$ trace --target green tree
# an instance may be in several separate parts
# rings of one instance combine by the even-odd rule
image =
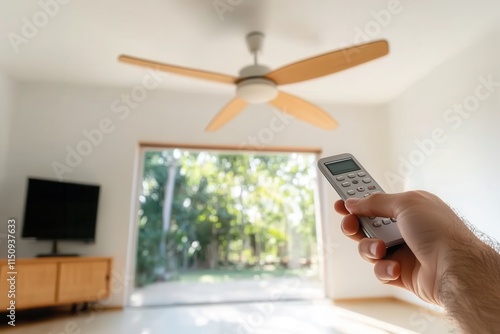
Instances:
[[[137,254],[136,284],[140,286],[167,278],[158,268],[165,268],[170,277],[190,269],[228,267],[260,267],[267,262],[278,262],[287,266],[291,247],[300,257],[311,258],[315,241],[314,197],[313,188],[315,177],[313,156],[276,154],[222,154],[172,150],[168,151],[149,151],[145,153],[143,181],[143,189],[140,197],[141,207],[139,214],[139,236]],[[168,182],[168,171],[174,163],[176,168],[173,199],[165,202],[165,186]],[[171,206],[171,217],[168,231],[163,231],[163,207],[166,202]],[[166,250],[165,255],[158,252],[163,246]],[[291,241],[290,234],[295,236]]]

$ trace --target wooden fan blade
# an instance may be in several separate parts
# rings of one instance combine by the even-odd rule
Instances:
[[[130,56],[125,55],[121,55],[117,58],[122,62],[138,66],[149,68],[155,70],[159,70],[172,73],[203,79],[225,83],[232,84],[236,83],[237,78],[229,75],[222,74],[206,71],[193,69],[172,65],[162,63]]]
[[[380,41],[372,42],[328,53],[304,60],[288,65],[268,73],[265,77],[273,81],[278,85],[295,83],[316,78],[338,72],[361,64],[383,56],[387,54],[389,50],[387,41],[382,40]]]
[[[214,131],[218,129],[224,125],[232,119],[244,109],[248,104],[247,102],[239,97],[236,97],[228,103],[212,120],[208,126],[206,127],[205,131]]]
[[[336,128],[338,125],[337,121],[324,111],[316,106],[308,102],[290,94],[280,91],[277,97],[269,103],[283,112],[290,114],[301,120],[321,128],[329,130]]]

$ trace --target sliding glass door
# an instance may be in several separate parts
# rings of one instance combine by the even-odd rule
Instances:
[[[143,169],[138,218],[138,237],[136,257],[135,290],[130,298],[129,305],[136,306],[254,301],[272,298],[289,299],[321,298],[323,294],[318,275],[315,206],[316,183],[315,154],[297,153],[266,153],[222,152],[179,149],[148,149],[143,151]]]

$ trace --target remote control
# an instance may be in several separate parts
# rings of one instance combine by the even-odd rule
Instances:
[[[318,165],[319,169],[343,200],[350,198],[363,198],[375,193],[384,193],[383,189],[379,185],[354,157],[353,155],[347,153],[323,158],[318,161]],[[403,243],[404,241],[397,226],[396,219],[389,217],[358,217],[362,228],[367,237],[384,240],[387,248]]]

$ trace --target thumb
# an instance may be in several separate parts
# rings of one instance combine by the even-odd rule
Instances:
[[[396,218],[398,213],[398,206],[399,208],[402,200],[400,194],[385,194],[379,193],[377,194],[373,194],[365,198],[350,198],[345,201],[345,206],[347,210],[353,214],[360,216],[392,217]]]

